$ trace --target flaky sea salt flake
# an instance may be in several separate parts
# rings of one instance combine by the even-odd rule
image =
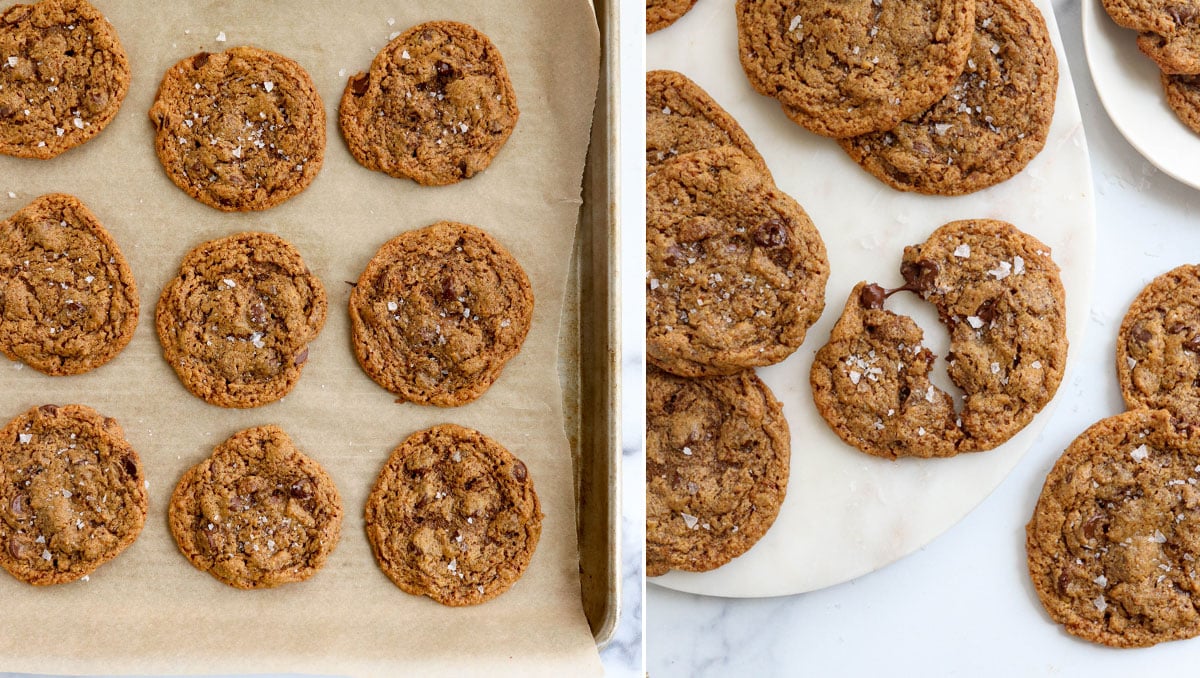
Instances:
[[[220,31],[216,37],[215,40],[218,42],[224,42],[227,40],[226,35],[224,31]]]
[[[690,514],[681,512],[680,515],[684,521],[688,529],[696,529],[698,522],[698,518]]]
[[[22,444],[27,444],[31,442],[32,438],[32,434],[23,433],[18,435],[19,442]]]
[[[1133,460],[1137,462],[1140,462],[1144,460],[1150,455],[1146,445],[1143,444],[1131,451],[1130,455]]]
[[[964,258],[969,258],[971,253],[970,245],[966,243],[962,243],[956,247],[953,253],[955,257]]]

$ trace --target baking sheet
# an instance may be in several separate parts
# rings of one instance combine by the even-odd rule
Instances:
[[[945,459],[888,461],[866,455],[843,443],[820,418],[812,402],[809,372],[815,353],[826,342],[854,284],[863,279],[891,287],[902,285],[899,268],[903,246],[924,241],[935,228],[954,219],[989,218],[1006,220],[1050,245],[1066,290],[1068,340],[1079,348],[1088,315],[1094,261],[1095,217],[1087,146],[1067,62],[1049,0],[1033,0],[1045,18],[1058,56],[1059,79],[1054,119],[1044,150],[1019,175],[999,185],[971,195],[951,198],[896,192],[863,171],[832,140],[812,135],[787,119],[776,101],[759,95],[749,86],[738,59],[733,1],[705,0],[672,26],[647,38],[647,67],[677,69],[695,80],[740,122],[768,164],[779,186],[802,204],[825,240],[831,267],[824,312],[793,357],[758,372],[783,404],[792,439],[791,475],[786,499],[772,528],[747,554],[709,573],[672,572],[649,581],[671,588],[712,595],[747,597],[793,594],[830,586],[881,568],[926,544],[960,520],[1003,480],[1039,436],[1065,389],[1021,433],[995,450]],[[911,315],[925,331],[925,344],[938,355],[934,381],[949,393],[960,393],[944,374],[949,338],[931,306],[906,294],[891,298],[888,308]],[[1069,351],[1067,383],[1074,354]]]
[[[345,3],[216,1],[146,5],[132,0],[109,0],[96,3],[117,28],[134,69],[131,89],[115,122],[92,142],[45,163],[0,157],[0,214],[9,215],[43,192],[64,191],[80,197],[108,228],[130,261],[144,304],[134,341],[112,363],[84,376],[53,379],[14,364],[0,364],[0,418],[8,419],[34,404],[81,402],[119,420],[142,459],[150,485],[151,511],[145,530],[130,549],[84,582],[39,590],[0,575],[0,598],[14,620],[0,636],[0,666],[7,670],[74,673],[283,672],[371,675],[439,673],[598,674],[601,665],[581,607],[572,455],[564,429],[557,351],[568,265],[581,202],[580,187],[597,81],[599,46],[595,14],[587,1]],[[359,369],[352,355],[346,307],[350,286],[379,246],[394,235],[444,218],[480,225],[504,243],[528,271],[536,298],[532,328],[523,348],[489,392],[470,405],[450,410],[398,404]],[[528,464],[546,515],[541,540],[526,575],[507,594],[481,606],[455,610],[401,592],[378,570],[363,532],[362,507],[375,476],[391,449],[411,432],[445,421],[475,427],[498,440]],[[212,52],[247,43],[281,53],[299,62],[314,79],[329,116],[325,166],[308,190],[275,209],[251,214],[224,214],[191,200],[168,180],[155,158],[147,113],[162,75],[177,60],[202,50]],[[251,410],[227,410],[207,405],[186,392],[162,357],[153,326],[154,302],[186,252],[201,241],[246,230],[270,231],[291,240],[326,286],[331,311],[295,391],[277,403]],[[391,35],[434,18],[466,21],[489,35],[505,58],[523,115],[489,170],[454,187],[426,188],[361,168],[348,154],[336,126],[336,108],[347,78],[366,67]],[[338,484],[346,509],[342,540],[323,570],[307,582],[264,591],[235,591],[191,567],[176,550],[166,525],[165,506],[178,477],[237,429],[279,423],[305,453],[320,461]]]

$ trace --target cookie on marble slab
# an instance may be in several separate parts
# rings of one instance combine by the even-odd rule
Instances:
[[[1188,128],[1200,134],[1200,76],[1178,75],[1170,75],[1163,73],[1160,77],[1165,92],[1168,105],[1175,114]]]
[[[61,584],[84,578],[121,553],[135,541],[144,525],[148,504],[146,481],[138,455],[131,447],[118,423],[83,405],[46,405],[32,408],[9,422],[0,433],[0,564],[17,579],[35,585]]]
[[[269,403],[284,397],[297,383],[309,354],[309,346],[324,326],[328,303],[322,281],[311,273],[294,246],[276,235],[250,232],[205,242],[184,256],[179,274],[164,287],[156,308],[156,326],[164,357],[187,389],[197,397],[220,407],[247,408]]]
[[[340,496],[332,479],[318,462],[297,450],[289,436],[277,426],[262,426],[239,431],[215,448],[210,456],[184,473],[173,493],[168,510],[169,527],[179,549],[194,567],[237,589],[262,589],[307,580],[323,567],[340,539],[343,510]]]
[[[164,75],[149,115],[155,129],[155,149],[166,174],[183,191],[200,202],[223,211],[248,211],[269,209],[297,195],[310,185],[322,166],[326,141],[324,105],[310,76],[298,63],[282,55],[243,45],[215,54],[202,52],[179,61]]]
[[[460,406],[481,397],[499,377],[506,364],[520,351],[531,323],[535,297],[524,269],[506,248],[480,228],[448,221],[401,234],[384,244],[371,259],[349,296],[353,348],[361,368],[377,383],[397,396],[397,401],[448,407]]]
[[[403,592],[426,596],[446,606],[477,605],[507,592],[526,571],[538,543],[544,518],[528,467],[500,444],[476,430],[445,423],[411,435],[391,452],[366,503],[365,518],[368,538],[380,568]]]
[[[764,175],[771,176],[765,162],[739,124],[699,85],[681,73],[668,70],[655,70],[646,74],[646,158],[648,171],[653,172],[664,163],[678,156],[694,151],[727,146],[735,147],[753,161]]]
[[[114,119],[129,87],[131,74],[127,57],[113,25],[95,8],[84,0],[43,0],[35,4],[13,4],[0,13],[0,154],[26,158],[50,159],[95,137]]]
[[[671,570],[706,571],[719,567],[749,550],[770,529],[786,496],[791,454],[789,430],[780,405],[766,385],[750,369],[726,377],[680,378],[650,366],[647,371],[646,398],[646,491],[646,576],[659,576]]]
[[[689,11],[698,0],[646,0],[646,30],[647,34],[656,32],[669,26]]]
[[[740,60],[751,85],[761,94],[780,100],[786,114],[795,122],[817,134],[840,138],[887,130],[937,102],[948,93],[966,64],[972,41],[975,0],[921,0],[917,2],[881,2],[877,0],[739,0],[736,5]]]
[[[939,195],[959,195],[977,191],[1007,180],[1022,170],[1043,148],[1052,122],[1057,84],[1057,59],[1044,18],[1030,0],[978,0],[975,12],[975,31],[969,58],[949,93],[931,107],[899,123],[894,129],[838,141],[842,148],[867,171],[894,189]]]
[[[1115,647],[1143,647],[1166,641],[1193,637],[1200,634],[1200,461],[1200,440],[1175,428],[1169,411],[1140,409],[1105,419],[1091,426],[1070,444],[1049,473],[1026,531],[1027,565],[1037,594],[1051,618],[1077,637]]]
[[[434,21],[416,25],[396,37],[377,54],[368,71],[350,77],[341,100],[339,115],[340,129],[352,155],[363,167],[429,186],[451,184],[467,179],[486,169],[513,132],[519,116],[515,93],[501,53],[485,34],[466,24],[449,21]]]
[[[822,313],[829,265],[822,238],[800,204],[777,188],[755,163],[735,148],[729,146],[694,152],[673,160],[647,179],[647,351],[650,364],[682,376],[711,376],[781,362],[801,345],[808,329]]]
[[[0,224],[0,349],[9,359],[18,360],[47,375],[73,375],[87,372],[112,360],[131,340],[139,318],[140,301],[133,275],[120,248],[91,211],[76,198],[62,193],[40,196]]]

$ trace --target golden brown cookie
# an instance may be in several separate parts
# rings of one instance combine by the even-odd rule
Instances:
[[[39,197],[0,224],[0,348],[9,359],[21,361],[48,375],[81,374],[111,361],[132,339],[139,315],[139,298],[133,275],[119,247],[96,218],[77,198],[63,194],[49,194]]]
[[[368,72],[350,77],[339,107],[340,128],[353,157],[365,167],[396,177],[411,179],[423,185],[445,185],[465,180],[486,169],[512,132],[519,116],[515,93],[500,53],[487,36],[467,24],[436,20],[414,26],[391,41],[375,57]]]
[[[731,376],[690,379],[675,376],[649,366],[647,372],[646,397],[646,467],[647,489],[646,558],[647,576],[659,576],[670,570],[705,571],[717,568],[748,550],[763,536],[775,520],[786,493],[791,455],[789,431],[778,400],[750,369]]]
[[[1026,545],[1029,571],[1038,596],[1052,619],[1080,638],[1115,647],[1139,647],[1200,635],[1200,491],[1200,439],[1185,436],[1173,427],[1170,413],[1160,410],[1136,410],[1099,421],[1074,440],[1050,471],[1027,529]]]
[[[1181,423],[1200,428],[1200,265],[1183,265],[1157,277],[1141,291],[1128,310],[1119,330],[1117,340],[1117,374],[1124,400],[1130,409],[1144,408],[1169,410]]]
[[[649,34],[668,27],[685,14],[694,6],[697,0],[646,0],[646,32]]]
[[[732,145],[756,163],[762,173],[769,177],[770,173],[763,159],[739,124],[697,84],[681,73],[667,70],[648,71],[646,78],[646,158],[648,172],[654,172],[662,163],[689,152]]]
[[[969,59],[948,95],[932,106],[889,130],[838,141],[841,146],[864,169],[895,189],[929,194],[958,195],[975,192],[1006,180],[1022,170],[1043,148],[1052,121],[1057,83],[1057,60],[1044,19],[1030,0],[977,0],[975,14],[975,31]]]
[[[415,433],[394,449],[380,473],[365,506],[366,533],[381,569],[405,593],[426,596],[446,606],[462,606],[483,603],[507,591],[525,572],[539,540],[543,515],[527,466],[492,439],[476,431],[449,423]]]
[[[0,433],[0,547],[0,565],[16,578],[34,585],[61,584],[85,577],[133,544],[144,524],[148,505],[146,482],[137,453],[131,448],[117,422],[81,405],[54,406],[49,404],[31,409],[9,422]]]
[[[353,347],[360,366],[374,381],[398,397],[397,401],[451,407],[471,402],[486,392],[499,376],[506,363],[519,352],[531,323],[534,301],[531,285],[522,267],[502,245],[478,227],[452,222],[439,222],[421,229],[401,234],[383,245],[371,260],[349,296]]]
[[[297,62],[269,51],[243,46],[212,55],[204,52],[182,59],[165,74],[149,114],[156,131],[154,148],[170,180],[189,195],[207,205],[225,211],[266,210],[300,193],[314,180],[322,165],[325,146],[325,114],[322,101],[309,75]]]
[[[169,525],[179,549],[194,567],[233,587],[241,589],[269,588],[310,578],[320,570],[339,541],[343,510],[337,487],[319,463],[297,450],[288,435],[276,426],[263,426],[239,431],[215,448],[212,455],[187,471],[174,490],[169,507]]]
[[[194,395],[216,406],[241,408],[256,407],[282,398],[294,387],[309,356],[308,344],[315,339],[326,321],[327,301],[322,282],[309,271],[296,248],[280,237],[265,233],[243,233],[203,243],[184,256],[179,274],[164,287],[156,311],[156,326],[165,359],[174,369],[184,386]]]
[[[840,138],[886,130],[937,102],[948,93],[964,67],[969,54],[974,24],[975,0],[922,0],[911,2],[883,2],[871,0],[738,0],[736,7],[741,64],[751,84],[760,94],[778,99],[788,117],[816,134]]]
[[[125,52],[114,28],[102,14],[84,0],[43,0],[35,4],[15,4],[0,12],[0,154],[28,158],[49,159],[84,143],[99,134],[115,117],[129,87],[130,71]]]
[[[1200,74],[1200,7],[1190,0],[1103,0],[1103,6],[1112,19],[1119,25],[1139,32],[1137,43],[1142,52],[1153,59],[1165,74]]]
[[[829,267],[822,239],[800,204],[774,186],[752,161],[731,146],[693,152],[664,165],[647,180],[647,351],[650,364],[682,376],[710,376],[783,361],[800,346],[807,330],[822,313]]]
[[[1200,74],[1200,10],[1194,9],[1192,22],[1171,35],[1167,36],[1149,32],[1138,34],[1137,43],[1140,50],[1154,61],[1163,73],[1186,75]]]
[[[1160,75],[1168,105],[1176,115],[1187,127],[1200,134],[1200,76],[1178,75],[1168,75],[1164,73]]]

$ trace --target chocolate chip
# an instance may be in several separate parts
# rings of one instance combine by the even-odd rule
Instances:
[[[787,230],[785,223],[778,219],[772,219],[757,227],[753,235],[753,240],[758,246],[771,248],[786,245],[788,239]]]
[[[10,508],[11,512],[16,518],[20,519],[29,515],[30,505],[30,500],[27,494],[19,493],[11,499]]]
[[[1089,540],[1094,540],[1098,535],[1102,533],[1103,523],[1106,516],[1103,514],[1093,514],[1083,525],[1082,530],[1084,537]]]
[[[56,405],[52,404],[45,404],[40,406],[39,410],[45,414],[49,416],[56,416],[58,409]]]
[[[17,535],[12,535],[8,542],[8,551],[12,557],[18,560],[24,558],[28,552],[28,548],[24,541],[19,539]]]
[[[1183,343],[1183,348],[1194,353],[1200,353],[1200,335],[1192,337],[1184,342]]]
[[[1059,576],[1057,582],[1058,589],[1061,594],[1065,594],[1067,593],[1070,580],[1068,573],[1064,571]]]
[[[350,80],[350,85],[351,93],[355,96],[361,96],[365,94],[369,88],[369,76],[363,73],[359,73]]]
[[[447,277],[442,279],[441,288],[441,297],[444,302],[451,302],[456,300],[458,296],[454,288],[453,282],[451,278]]]
[[[984,324],[990,324],[998,317],[998,312],[995,307],[998,300],[995,298],[991,298],[980,304],[975,314]]]
[[[14,112],[14,110],[6,105],[0,104],[0,118],[10,117]]]
[[[903,288],[923,295],[934,289],[939,268],[936,262],[925,260],[920,260],[915,262],[905,262],[901,268],[901,273],[907,283]]]
[[[196,69],[201,68],[207,64],[211,55],[206,52],[201,52],[192,58],[192,67]]]
[[[127,455],[122,458],[121,463],[123,468],[130,478],[136,480],[138,477],[138,467],[137,463],[133,457]]]
[[[1179,26],[1183,26],[1193,20],[1197,15],[1197,9],[1193,7],[1176,5],[1168,8],[1168,12]]]
[[[250,305],[249,316],[251,322],[258,325],[265,324],[268,318],[266,308],[262,301],[257,301]]]
[[[663,261],[668,266],[679,266],[686,263],[686,257],[683,251],[675,244],[667,246]]]
[[[440,60],[435,63],[435,68],[437,75],[441,78],[446,78],[451,77],[454,73],[454,68],[448,63]]]
[[[251,500],[247,497],[240,495],[236,495],[229,500],[229,509],[233,511],[243,511],[251,505]]]
[[[1133,329],[1131,333],[1134,340],[1138,343],[1144,345],[1149,343],[1152,338],[1152,334],[1141,325],[1137,325]]]
[[[291,496],[299,500],[307,500],[313,496],[312,488],[312,484],[310,480],[306,478],[302,478],[291,485],[290,490]]]
[[[1168,333],[1172,334],[1176,334],[1184,332],[1190,329],[1187,325],[1181,322],[1176,321],[1170,325],[1166,328]]]
[[[908,400],[908,399],[911,394],[911,389],[906,385],[902,385],[899,390],[899,398],[901,403],[903,403]]]
[[[527,477],[527,469],[524,463],[519,460],[514,460],[514,465],[512,471],[512,476],[519,481],[524,481]]]
[[[293,361],[295,365],[300,365],[307,361],[309,353],[308,347],[304,347],[295,357]]]
[[[870,284],[863,287],[860,294],[859,302],[862,307],[868,309],[882,309],[887,295],[886,290],[882,287],[876,284]]]

